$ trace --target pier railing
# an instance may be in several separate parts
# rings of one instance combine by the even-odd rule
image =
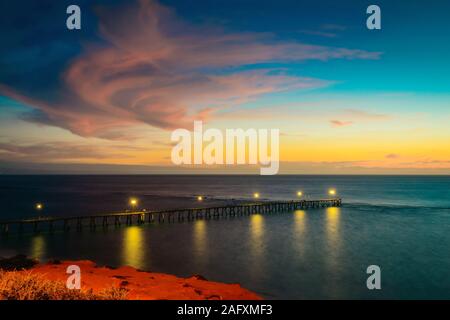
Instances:
[[[225,217],[229,217],[256,214],[262,214],[303,210],[313,208],[336,207],[340,207],[343,201],[339,198],[334,199],[310,200],[276,201],[269,201],[226,205],[220,206],[150,211],[143,210],[141,211],[110,213],[85,216],[57,217],[43,217],[18,220],[0,221],[0,233],[7,234],[12,231],[24,232],[26,230],[30,230],[37,233],[46,230],[53,233],[56,229],[67,231],[73,229],[80,231],[86,228],[93,229],[100,227],[106,228],[111,225],[115,226],[151,223],[178,222]]]

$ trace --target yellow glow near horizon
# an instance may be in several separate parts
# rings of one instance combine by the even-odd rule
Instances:
[[[297,194],[298,197],[301,197],[303,195],[302,191],[298,191]]]
[[[198,196],[197,199],[199,201],[203,201],[203,197],[202,196]]]
[[[219,117],[212,117],[208,123],[209,127],[221,130],[248,126],[249,120],[254,128],[270,128],[275,120],[284,131],[280,138],[280,173],[291,174],[305,173],[322,174],[450,174],[448,142],[450,138],[450,130],[448,124],[449,115],[447,111],[448,95],[401,95],[395,96],[372,95],[371,98],[340,94],[336,96],[314,99],[315,108],[305,113],[307,103],[283,103],[255,105],[256,109],[238,108]],[[87,150],[98,150],[102,156],[100,162],[96,152],[67,152],[67,156],[55,158],[44,152],[39,154],[39,161],[46,164],[51,168],[54,163],[67,164],[67,171],[92,173],[97,171],[89,166],[74,167],[74,164],[118,165],[116,169],[118,173],[134,172],[132,165],[150,165],[142,171],[170,173],[175,167],[170,160],[171,145],[159,143],[170,140],[170,131],[141,124],[132,125],[123,130],[125,140],[103,139],[95,136],[83,137],[61,128],[39,125],[21,120],[11,113],[8,117],[0,117],[0,135],[21,145],[28,145],[32,143],[38,145],[53,144],[53,137],[58,137],[58,148],[71,151],[74,145],[81,146]],[[241,173],[255,173],[254,167],[210,166],[203,164],[200,168],[211,170],[211,173],[227,173],[231,171]],[[292,112],[306,120],[300,131]],[[352,124],[339,127],[331,125],[330,119],[335,119]],[[198,173],[198,168],[178,167],[181,173]],[[4,158],[14,162],[15,153],[5,153]],[[331,138],[340,143],[330,143]],[[149,146],[149,141],[156,142]],[[127,140],[128,135],[134,138]],[[36,155],[29,153],[30,158]]]
[[[335,189],[331,189],[328,191],[329,195],[336,195],[336,190]]]
[[[36,209],[39,210],[43,209],[43,204],[41,203],[37,203],[35,206]]]
[[[259,196],[259,193],[254,193],[253,197],[254,195],[254,198],[259,198],[260,194]]]

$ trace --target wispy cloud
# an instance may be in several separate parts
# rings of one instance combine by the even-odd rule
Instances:
[[[373,113],[367,111],[355,109],[344,109],[336,115],[344,117],[350,120],[338,120],[336,119],[330,120],[330,124],[334,127],[341,127],[353,125],[357,122],[381,121],[390,119],[390,116],[385,114]]]
[[[341,25],[333,24],[325,24],[323,25],[322,25],[316,29],[312,30],[302,30],[299,32],[305,34],[310,35],[317,36],[329,38],[335,38],[339,36],[341,32],[347,30],[347,27]]]
[[[0,84],[0,93],[32,106],[36,110],[24,116],[25,120],[61,127],[81,136],[93,136],[113,139],[126,137],[126,133],[120,134],[121,130],[137,124],[144,124],[165,129],[188,125],[194,119],[205,120],[214,116],[214,110],[239,104],[272,93],[288,90],[308,89],[323,85],[322,80],[289,75],[288,71],[256,68],[255,64],[311,60],[348,59],[378,59],[381,53],[355,49],[326,47],[293,42],[278,41],[271,35],[255,33],[229,33],[213,27],[199,27],[180,20],[172,10],[154,1],[141,0],[136,3],[123,6],[98,8],[100,43],[91,42],[86,45],[80,55],[66,64],[67,68],[58,71],[62,81],[48,90],[46,95],[29,90],[30,86],[10,85],[7,80]]]
[[[391,116],[386,114],[377,113],[356,109],[344,109],[342,113],[342,114],[346,116],[350,116],[355,119],[362,120],[386,120],[390,119]]]
[[[348,126],[354,123],[351,121],[346,121],[334,120],[330,120],[331,125],[335,127],[339,127]]]

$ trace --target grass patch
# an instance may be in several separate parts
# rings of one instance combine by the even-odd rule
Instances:
[[[26,271],[19,272],[15,271],[0,271],[0,300],[125,300],[128,292],[126,288],[117,288],[113,287],[94,293],[92,289],[88,290],[72,290],[67,288],[64,282],[47,280],[41,275]]]

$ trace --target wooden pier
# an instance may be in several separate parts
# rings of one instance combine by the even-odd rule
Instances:
[[[69,231],[70,230],[82,231],[84,229],[94,230],[99,227],[106,228],[111,225],[117,227],[124,225],[141,225],[145,223],[155,223],[193,221],[191,220],[239,216],[255,214],[264,214],[308,209],[313,208],[336,207],[340,207],[343,201],[339,198],[334,199],[312,200],[280,201],[269,201],[237,204],[221,206],[163,210],[159,211],[148,211],[144,210],[140,211],[112,213],[86,216],[58,217],[43,217],[18,220],[0,221],[0,233],[7,234],[13,231],[21,232],[30,231],[37,233],[47,230],[50,232],[57,230]]]

